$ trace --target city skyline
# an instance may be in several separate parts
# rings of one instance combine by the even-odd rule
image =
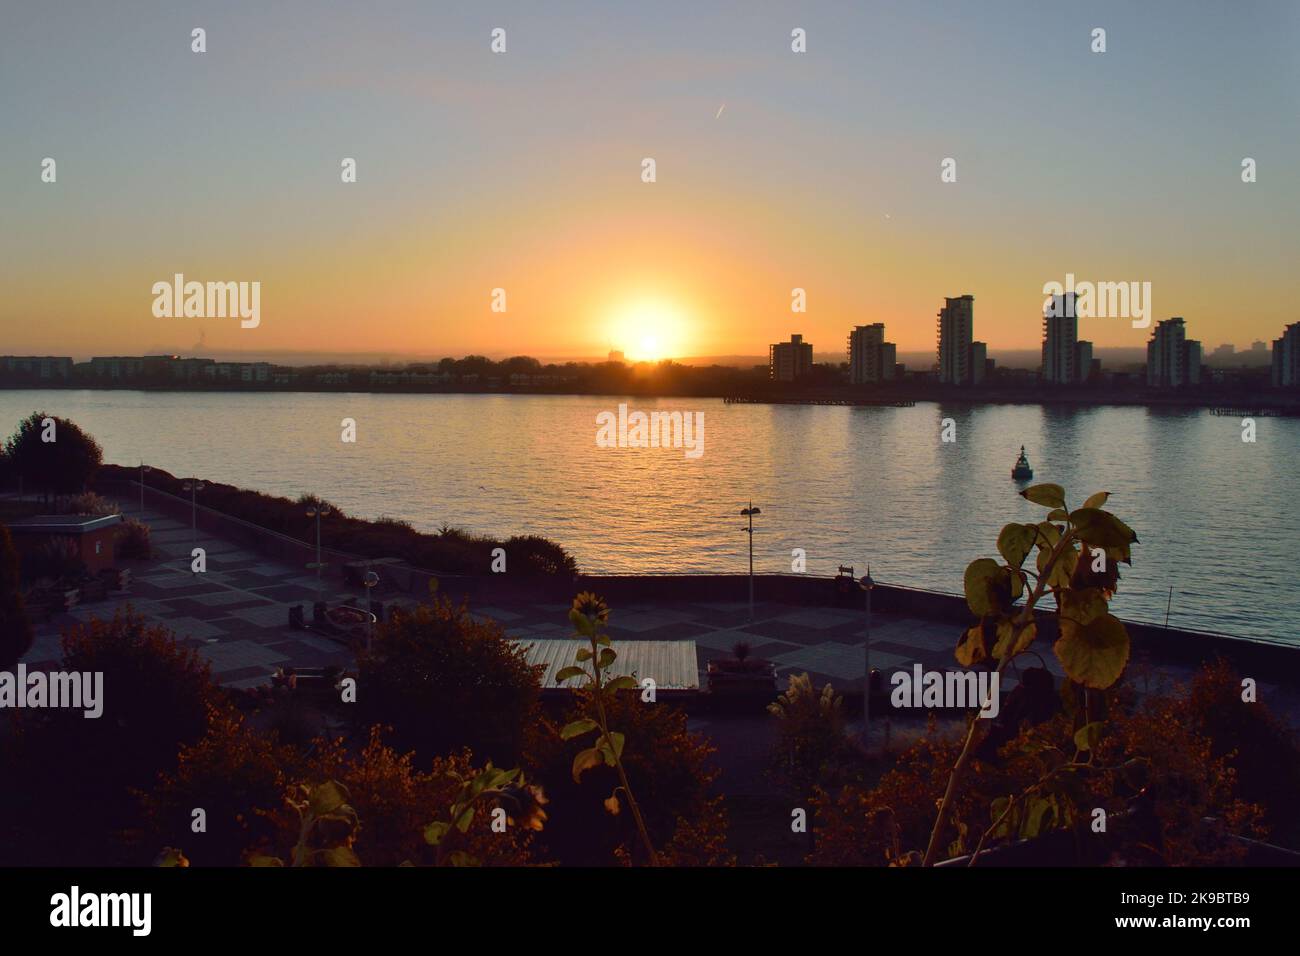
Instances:
[[[137,21],[94,9],[34,16],[17,10],[6,24],[0,75],[15,95],[4,102],[7,231],[0,241],[6,351],[26,354],[192,352],[198,340],[214,351],[313,351],[570,356],[623,350],[630,360],[754,353],[798,327],[807,342],[843,342],[844,329],[883,322],[901,354],[929,350],[936,299],[957,289],[980,298],[980,337],[992,351],[1037,348],[1044,286],[1073,274],[1095,282],[1151,282],[1154,321],[1185,315],[1207,346],[1274,339],[1285,324],[1300,191],[1279,174],[1300,157],[1296,131],[1272,118],[1295,113],[1295,8],[1268,3],[1239,18],[1201,4],[1061,11],[880,8],[698,12],[689,21],[576,3],[544,16],[513,4],[483,15],[399,5],[407,31],[355,12],[234,4],[219,11],[187,4]],[[151,288],[178,273],[200,280],[261,282],[262,320],[255,329],[227,319],[157,318]],[[1100,348],[1145,348],[1149,332],[1121,319],[1083,319],[1077,334]],[[491,53],[490,30],[508,30],[508,52]],[[1089,49],[1094,26],[1109,31],[1106,53]],[[207,29],[207,52],[190,51],[193,26]],[[792,28],[807,30],[807,53],[791,52]],[[339,181],[344,158],[357,160],[357,182]],[[1258,162],[1258,182],[1242,182],[1243,158]],[[657,159],[656,182],[641,181],[643,158]],[[806,291],[807,312],[791,313],[792,290]],[[44,158],[58,161],[56,182],[41,181]],[[956,159],[956,182],[941,182],[943,159]],[[506,312],[492,312],[494,289],[507,293]]]

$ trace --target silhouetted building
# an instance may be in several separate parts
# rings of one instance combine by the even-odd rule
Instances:
[[[1271,379],[1273,387],[1284,388],[1300,388],[1300,321],[1286,326],[1281,337],[1275,340],[1272,345],[1272,368]]]
[[[945,306],[938,314],[937,327],[938,349],[938,378],[941,383],[963,385],[974,384],[983,379],[987,349],[985,344],[973,342],[973,295],[964,295],[957,298],[945,298]],[[976,365],[973,354],[976,344],[984,350]]]
[[[1044,383],[1063,385],[1079,384],[1088,380],[1092,370],[1092,343],[1078,338],[1078,323],[1076,309],[1075,293],[1069,292],[1059,295],[1054,295],[1044,313],[1042,349],[1042,379]]]
[[[73,372],[73,360],[69,357],[37,356],[0,356],[0,371],[6,379],[16,381],[31,381],[46,382],[67,381],[71,379]]]
[[[969,363],[970,367],[970,384],[980,384],[984,382],[988,369],[987,345],[983,342],[976,341],[971,343]]]
[[[855,384],[865,384],[893,380],[896,375],[896,345],[884,340],[885,328],[883,322],[865,326],[857,326],[850,333],[848,342],[850,383]]]
[[[792,334],[790,342],[772,344],[769,349],[769,375],[771,379],[779,381],[792,381],[811,372],[813,349],[811,344],[803,342],[801,334]]]
[[[1201,368],[1201,346],[1199,341],[1186,339],[1184,318],[1175,317],[1158,323],[1148,343],[1147,352],[1147,385],[1154,388],[1175,388],[1199,384]]]

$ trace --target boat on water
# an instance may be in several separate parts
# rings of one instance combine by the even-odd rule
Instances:
[[[1013,479],[1018,481],[1029,480],[1033,478],[1033,471],[1028,462],[1024,446],[1022,445],[1020,450],[1020,454],[1012,470],[1011,475]]]

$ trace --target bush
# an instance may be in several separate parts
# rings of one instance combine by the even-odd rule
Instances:
[[[1189,726],[1187,698],[1153,696],[1134,706],[1123,687],[1107,694],[1105,727],[1090,770],[1071,773],[1069,787],[1045,791],[1035,814],[1018,814],[1011,838],[1041,836],[1057,829],[1079,835],[1064,863],[1081,862],[1072,855],[1099,845],[1089,828],[1092,816],[1077,809],[1105,808],[1109,817],[1106,847],[1112,859],[1132,864],[1221,865],[1239,860],[1243,848],[1224,838],[1227,833],[1260,837],[1261,809],[1238,797],[1235,773],[1226,760],[1213,755],[1210,741]],[[943,794],[962,742],[937,736],[932,725],[930,732],[906,750],[874,789],[850,785],[835,793],[819,788],[814,799],[816,847],[808,860],[817,865],[887,865],[910,859],[917,862],[929,839],[936,806]],[[940,829],[944,858],[973,852],[1009,794],[1022,794],[1043,779],[1045,769],[1075,750],[1075,715],[1059,712],[1049,720],[1024,730],[1004,745],[992,761],[976,756],[967,767],[965,781]]]
[[[181,846],[193,865],[236,866],[244,862],[244,849],[274,842],[278,828],[257,810],[277,807],[292,776],[305,771],[304,762],[295,750],[280,743],[275,737],[251,728],[243,717],[227,706],[209,705],[205,735],[197,741],[181,746],[174,768],[161,772],[155,784],[141,795],[144,834],[137,863],[144,864],[160,846]],[[194,807],[205,810],[206,833],[196,835],[192,829]]]
[[[0,523],[0,670],[10,669],[30,648],[33,641],[33,631],[27,615],[21,591],[21,581],[19,560],[7,527]]]
[[[0,854],[11,853],[14,861],[48,865],[117,865],[139,861],[133,848],[141,820],[135,791],[149,786],[160,772],[174,770],[180,746],[201,740],[208,727],[208,709],[216,697],[207,666],[196,653],[177,644],[170,632],[128,611],[108,621],[94,620],[71,627],[64,633],[62,671],[102,673],[102,716],[87,720],[81,710],[53,709],[11,711],[14,735],[0,763],[0,845]]]
[[[425,828],[450,807],[461,785],[453,775],[473,776],[472,758],[468,751],[432,759],[428,772],[416,771],[412,753],[400,754],[383,742],[379,727],[371,727],[368,742],[359,754],[350,754],[339,745],[322,743],[309,771],[310,781],[336,780],[346,786],[360,822],[353,849],[365,866],[397,866],[407,861],[417,864],[433,864],[435,853],[424,837]],[[457,836],[457,847],[486,866],[522,865],[531,861],[534,832],[523,826],[509,826],[503,834],[491,831],[489,813],[479,811],[464,834]],[[296,819],[281,811],[270,816],[279,827],[277,847],[288,845],[296,838]]]
[[[1193,730],[1210,741],[1213,757],[1224,759],[1236,773],[1237,789],[1243,799],[1263,806],[1271,840],[1300,850],[1300,822],[1293,809],[1300,792],[1300,752],[1295,733],[1261,700],[1248,703],[1242,700],[1242,679],[1225,660],[1221,659],[1198,672],[1192,683],[1187,703],[1186,721]]]
[[[829,787],[844,783],[853,766],[857,752],[845,735],[841,696],[835,693],[829,681],[818,694],[807,673],[790,677],[788,688],[767,710],[779,721],[770,759],[769,776],[779,788],[795,798],[809,796],[817,785]]]
[[[65,494],[82,492],[94,477],[102,462],[102,450],[95,440],[70,421],[40,412],[35,412],[20,422],[18,428],[5,444],[6,468],[14,478],[22,477],[26,489]],[[54,440],[46,442],[43,437],[50,432],[42,422],[52,419]]]
[[[23,568],[25,579],[31,581],[50,579],[57,582],[74,583],[81,580],[86,575],[86,568],[77,545],[71,538],[52,537],[41,541],[27,552],[27,560]]]
[[[394,746],[414,752],[422,760],[469,748],[478,760],[491,759],[498,767],[516,764],[526,722],[534,720],[540,695],[540,669],[526,663],[526,651],[508,640],[498,623],[474,621],[465,607],[439,601],[433,606],[420,606],[412,614],[395,610],[390,620],[376,628],[372,653],[358,660],[360,694],[356,706],[362,727],[378,724],[394,727]]]
[[[102,516],[118,514],[122,511],[118,506],[99,495],[93,492],[83,492],[68,499],[64,507],[64,511],[69,514]]]
[[[316,519],[307,517],[308,508],[326,504],[332,512],[320,524],[322,546],[366,558],[397,557],[417,568],[448,574],[488,574],[494,548],[505,547],[508,558],[508,573],[520,576],[557,575],[571,577],[577,573],[576,563],[559,545],[538,536],[517,536],[505,541],[472,535],[445,527],[437,534],[418,533],[407,521],[387,517],[371,522],[349,516],[315,496],[302,496],[296,501],[208,481],[200,503],[220,512],[313,545],[316,540]],[[172,495],[182,495],[182,480],[156,468],[148,476],[148,484]],[[138,481],[136,470],[109,465],[102,470],[105,478],[124,481]]]
[[[687,730],[685,713],[667,704],[643,705],[637,691],[621,691],[605,700],[609,724],[625,736],[622,761],[662,865],[726,865],[733,861],[726,848],[727,818],[722,796],[712,792],[717,773],[709,759],[713,751],[701,738]],[[577,785],[571,772],[574,758],[591,740],[561,740],[560,729],[570,722],[589,716],[591,709],[590,692],[580,691],[563,721],[544,719],[530,729],[525,762],[530,778],[540,782],[549,798],[547,826],[539,837],[549,855],[568,865],[607,865],[613,860],[629,861],[638,836],[625,806],[614,816],[607,803],[618,782],[614,769],[601,765],[586,771]]]
[[[150,527],[135,518],[128,518],[119,527],[116,538],[116,556],[130,560],[149,560],[153,555]]]

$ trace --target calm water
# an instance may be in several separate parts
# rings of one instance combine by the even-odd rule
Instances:
[[[747,541],[738,512],[750,499],[762,509],[755,536],[755,565],[760,571],[790,571],[791,549],[806,549],[809,573],[831,574],[842,561],[889,583],[959,592],[964,566],[975,557],[995,554],[995,536],[1006,521],[1040,518],[1045,512],[1018,497],[1008,473],[1022,442],[1027,447],[1037,480],[1063,484],[1074,507],[1093,490],[1110,490],[1112,507],[1141,537],[1114,606],[1124,618],[1161,622],[1173,586],[1172,625],[1300,643],[1300,522],[1300,419],[1260,418],[1256,444],[1242,443],[1240,421],[1199,411],[922,404],[908,409],[737,405],[701,399],[627,400],[631,408],[705,412],[704,456],[692,461],[674,449],[602,449],[595,446],[596,413],[616,410],[619,399],[596,397],[148,393],[119,391],[0,391],[0,431],[7,435],[21,416],[37,409],[70,418],[95,435],[112,463],[138,462],[282,495],[320,494],[355,516],[398,516],[427,531],[446,524],[493,535],[540,533],[566,546],[584,570],[623,572],[744,571]],[[958,442],[940,444],[940,418],[956,420]],[[357,420],[358,443],[340,443],[340,420]]]

